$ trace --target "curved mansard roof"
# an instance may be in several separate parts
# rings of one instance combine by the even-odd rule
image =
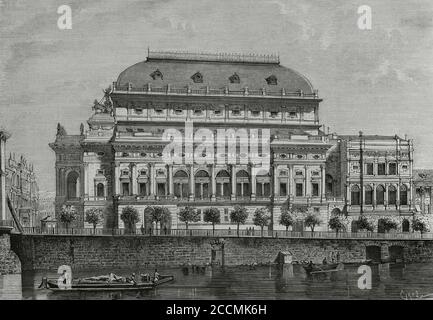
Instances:
[[[264,88],[268,91],[277,91],[284,88],[286,92],[296,92],[300,90],[307,94],[314,92],[313,86],[307,78],[292,69],[280,65],[278,57],[274,56],[241,55],[221,54],[195,54],[167,52],[149,53],[147,60],[134,64],[123,71],[119,76],[116,83],[116,87],[127,86],[129,82],[133,88],[144,88],[148,83],[152,86],[164,86],[168,84],[173,88],[183,88],[190,84],[190,89],[208,87],[212,89],[220,89],[227,86],[229,90],[240,90],[246,87],[250,90],[257,90]]]

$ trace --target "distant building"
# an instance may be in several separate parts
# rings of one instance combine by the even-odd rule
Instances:
[[[9,197],[14,208],[23,226],[34,226],[38,224],[38,216],[39,192],[38,185],[32,164],[27,161],[23,156],[16,158],[14,154],[10,154],[6,164],[6,192]]]

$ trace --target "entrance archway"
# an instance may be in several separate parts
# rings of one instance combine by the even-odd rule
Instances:
[[[72,171],[68,174],[67,179],[67,197],[68,199],[72,199],[77,198],[79,193],[78,188],[79,187],[78,182],[79,176],[77,172],[76,171]]]

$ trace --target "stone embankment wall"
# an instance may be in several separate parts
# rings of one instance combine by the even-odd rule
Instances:
[[[19,259],[15,252],[12,251],[10,247],[10,234],[0,234],[0,275],[7,274],[15,274],[21,272],[21,264]]]

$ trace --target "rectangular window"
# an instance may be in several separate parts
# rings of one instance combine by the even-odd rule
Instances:
[[[366,173],[367,175],[371,175],[375,174],[373,172],[373,163],[367,163],[366,166]]]
[[[385,175],[385,163],[378,163],[378,175]]]
[[[146,183],[140,183],[139,186],[139,193],[141,196],[145,196],[147,194],[146,191]]]
[[[391,175],[396,175],[397,173],[397,168],[396,163],[389,163],[388,174]]]
[[[301,197],[299,196],[303,196],[303,184],[301,183],[296,183],[296,196]]]
[[[123,184],[122,182],[122,195],[126,196],[129,195],[129,184],[128,182],[124,182]]]
[[[312,183],[312,196],[314,197],[318,197],[319,195],[319,184],[317,183]]]
[[[289,112],[289,117],[292,118],[296,118],[297,116],[296,112]]]
[[[280,183],[280,196],[287,196],[287,183]]]
[[[235,116],[239,116],[240,114],[240,110],[232,110],[232,115]]]
[[[224,208],[224,222],[229,222],[229,212],[228,208]]]
[[[270,116],[273,118],[276,118],[278,116],[279,112],[270,112]]]
[[[158,183],[157,186],[157,195],[160,196],[164,196],[165,194],[165,183]]]

